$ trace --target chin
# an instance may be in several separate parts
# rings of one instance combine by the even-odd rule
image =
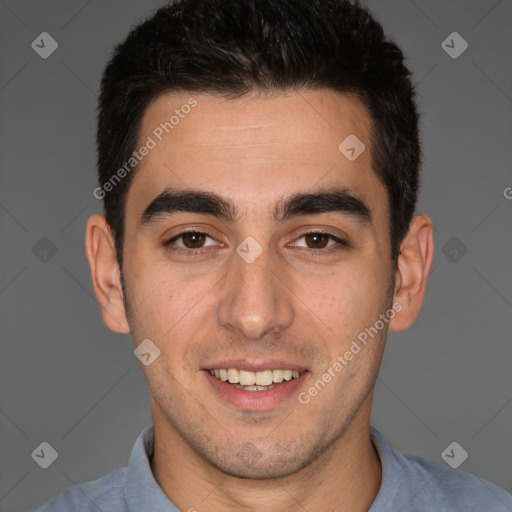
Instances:
[[[230,452],[220,459],[218,451],[214,457],[203,455],[213,467],[225,474],[236,478],[245,479],[253,479],[257,480],[281,478],[291,475],[298,472],[309,464],[309,460],[299,459],[289,450],[284,451],[280,450],[271,450],[269,455],[265,456],[253,443],[247,442],[242,445],[239,450]]]
[[[212,463],[218,470],[226,475],[236,478],[242,479],[259,480],[276,479],[286,477],[298,472],[302,468],[279,467],[257,466],[250,467],[241,465],[237,462],[236,464],[216,464]]]

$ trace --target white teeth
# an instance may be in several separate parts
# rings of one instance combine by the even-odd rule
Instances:
[[[234,384],[232,385],[240,389],[242,389],[248,391],[257,391],[271,389],[275,386],[242,386],[238,384]]]
[[[272,384],[273,380],[273,371],[269,370],[265,370],[267,371],[261,371],[256,373],[256,384],[260,386],[268,386]]]
[[[232,369],[228,369],[227,372],[228,379],[230,383],[239,383],[239,376],[240,378],[239,371],[235,369],[230,368]]]
[[[267,370],[254,372],[231,368],[227,369],[215,369],[209,370],[210,374],[223,381],[228,381],[232,384],[239,384],[235,387],[246,386],[245,389],[249,389],[247,386],[254,387],[267,387],[274,383],[280,383],[284,381],[288,381],[300,377],[300,372],[296,370],[283,370],[285,369]]]
[[[282,382],[284,378],[283,376],[284,370],[280,369],[276,370],[273,370],[273,381],[276,383],[280,383]]]
[[[252,386],[257,383],[256,382],[256,377],[254,373],[255,372],[250,372],[242,370],[239,370],[240,380],[240,385],[245,386]]]

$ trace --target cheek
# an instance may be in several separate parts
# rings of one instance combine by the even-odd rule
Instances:
[[[206,309],[211,308],[214,294],[215,275],[209,273],[202,276],[191,277],[186,275],[183,270],[165,263],[159,264],[139,262],[137,266],[137,270],[132,273],[127,284],[134,320],[139,330],[144,329],[143,336],[164,340],[177,337],[177,332],[181,335],[189,330],[194,331],[195,327],[201,323]],[[135,260],[133,259],[131,268],[135,267]]]
[[[384,291],[387,287],[387,282],[384,278],[381,270],[373,266],[362,265],[355,263],[346,266],[321,279],[309,280],[303,283],[302,292],[314,309],[332,330],[336,332],[341,332],[350,336],[354,334],[351,330],[363,327],[370,320],[375,321],[374,317],[379,315]]]

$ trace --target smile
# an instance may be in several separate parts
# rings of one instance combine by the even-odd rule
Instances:
[[[274,388],[274,384],[279,384],[284,381],[288,381],[299,378],[301,371],[285,369],[265,370],[256,372],[241,370],[233,368],[223,369],[210,369],[209,373],[213,376],[222,381],[230,384],[239,389],[243,389],[249,391],[262,391]]]

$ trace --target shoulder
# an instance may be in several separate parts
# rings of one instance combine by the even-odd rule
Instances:
[[[71,510],[78,512],[96,512],[99,510],[115,510],[121,512],[125,509],[126,504],[124,496],[126,468],[121,468],[99,479],[79,484],[65,490],[43,506],[36,510],[36,512],[67,512]]]
[[[383,470],[381,488],[369,512],[394,511],[399,510],[421,512],[427,511],[446,512],[460,511],[469,512],[512,512],[512,496],[503,489],[471,473],[453,469],[437,462],[422,457],[404,454],[392,448],[378,431],[372,426],[372,441],[380,456]]]
[[[422,457],[397,454],[409,478],[414,503],[420,510],[435,506],[438,511],[451,510],[502,512],[512,511],[512,496],[503,489],[471,473],[447,467],[437,462]]]

